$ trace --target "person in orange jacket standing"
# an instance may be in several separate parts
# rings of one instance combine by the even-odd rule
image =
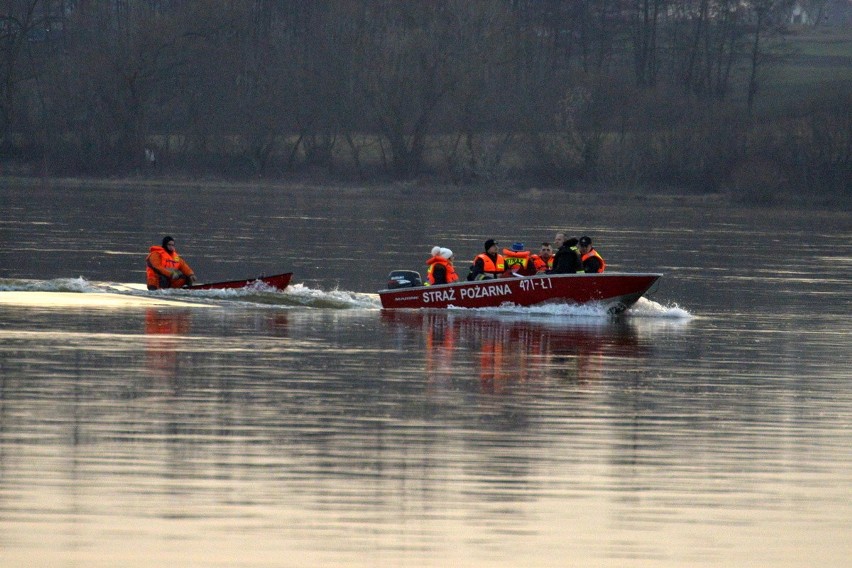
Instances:
[[[161,246],[154,245],[150,247],[149,254],[146,260],[146,277],[148,290],[155,290],[163,288],[180,288],[196,282],[196,277],[193,270],[185,260],[176,251],[174,239],[170,236],[164,236]]]

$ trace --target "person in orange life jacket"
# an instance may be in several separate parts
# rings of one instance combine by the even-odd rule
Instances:
[[[520,242],[514,242],[511,249],[503,249],[504,260],[506,271],[506,275],[510,275],[513,273],[517,275],[528,276],[536,273],[535,266],[531,259],[531,252],[524,250],[524,244]]]
[[[454,257],[453,253],[450,249],[435,247],[438,248],[438,254],[431,257],[426,263],[429,267],[427,271],[427,285],[452,283],[458,281],[459,277],[452,263]]]
[[[582,236],[579,240],[578,246],[584,271],[587,273],[603,273],[605,269],[606,265],[605,261],[593,247],[590,237],[586,236]]]
[[[493,239],[487,239],[484,244],[484,252],[476,256],[467,277],[468,281],[496,278],[500,276],[505,270],[505,261],[502,255],[498,254],[498,243]]]
[[[559,231],[554,238],[554,247],[558,249],[554,255],[553,267],[547,272],[554,274],[570,274],[583,272],[583,268],[579,253],[576,247],[578,240],[574,237],[566,239],[565,233]]]
[[[151,246],[146,261],[146,271],[147,289],[152,290],[164,288],[180,288],[195,282],[196,278],[193,270],[189,265],[176,251],[174,239],[170,236],[163,237],[161,246]]]
[[[544,272],[552,269],[554,261],[553,248],[549,242],[542,242],[539,254],[531,254],[531,260],[537,273]]]

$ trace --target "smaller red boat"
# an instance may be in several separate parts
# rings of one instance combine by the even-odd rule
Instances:
[[[244,288],[258,283],[262,283],[268,286],[282,290],[287,287],[292,277],[292,273],[284,273],[270,276],[262,276],[251,279],[219,282],[193,285],[183,288],[190,290],[234,289]]]
[[[524,306],[552,303],[579,304],[599,303],[610,313],[620,313],[636,303],[643,294],[647,292],[662,275],[655,273],[546,274],[524,277],[512,277],[426,286],[422,285],[419,273],[415,271],[394,271],[389,274],[388,288],[378,292],[384,309],[415,308],[442,308],[453,307],[470,308],[499,307],[504,304]]]

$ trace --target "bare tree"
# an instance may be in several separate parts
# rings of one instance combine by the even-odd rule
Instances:
[[[632,14],[633,56],[636,81],[641,86],[653,87],[657,82],[658,60],[658,34],[662,19],[665,14],[668,2],[664,0],[634,0]]]
[[[81,166],[88,171],[139,166],[144,160],[144,151],[152,119],[167,90],[163,88],[172,72],[175,59],[175,34],[169,19],[155,9],[144,6],[115,3],[80,3],[71,15],[66,36],[66,50],[53,66],[51,77],[44,82],[52,118],[59,121],[75,137]]]
[[[752,26],[752,38],[750,53],[750,68],[748,80],[747,101],[747,107],[750,114],[753,110],[754,102],[759,85],[759,72],[764,65],[773,58],[764,45],[768,37],[772,37],[785,22],[785,17],[793,4],[793,0],[754,0],[750,3]]]
[[[55,16],[50,11],[50,4],[41,0],[6,0],[0,12],[0,147],[7,146],[10,132],[16,120],[18,109],[22,105],[20,89],[21,84],[33,78],[32,68],[25,60],[28,56],[28,50],[33,40],[43,41],[38,35],[47,33]]]
[[[458,7],[460,0],[445,0],[433,3],[400,3],[390,0],[367,2],[369,16],[362,21],[366,27],[359,50],[362,71],[357,82],[363,88],[364,98],[380,131],[389,144],[393,171],[396,176],[407,177],[422,172],[427,138],[442,103],[459,85],[459,44],[456,38],[461,31]]]

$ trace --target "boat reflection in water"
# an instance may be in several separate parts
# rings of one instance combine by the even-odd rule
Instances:
[[[146,367],[151,376],[160,379],[175,379],[179,373],[178,346],[179,341],[175,336],[187,335],[191,329],[191,313],[189,309],[158,308],[148,308],[145,313],[144,330],[146,335],[145,350]]]
[[[474,367],[482,392],[500,393],[513,384],[567,380],[589,384],[603,377],[607,359],[644,358],[650,353],[650,342],[641,340],[634,325],[626,319],[545,317],[483,313],[411,310],[401,311],[384,310],[382,319],[398,333],[407,335],[406,344],[415,341],[421,334],[425,356],[425,376],[433,384],[449,383],[456,376]]]
[[[172,380],[180,376],[182,372],[190,374],[197,362],[192,356],[199,348],[199,336],[204,338],[202,342],[205,348],[216,352],[216,357],[223,357],[233,346],[228,340],[241,335],[253,336],[258,334],[274,338],[289,338],[289,314],[285,311],[217,310],[213,312],[169,307],[152,307],[146,309],[144,323],[146,367],[152,378]]]

